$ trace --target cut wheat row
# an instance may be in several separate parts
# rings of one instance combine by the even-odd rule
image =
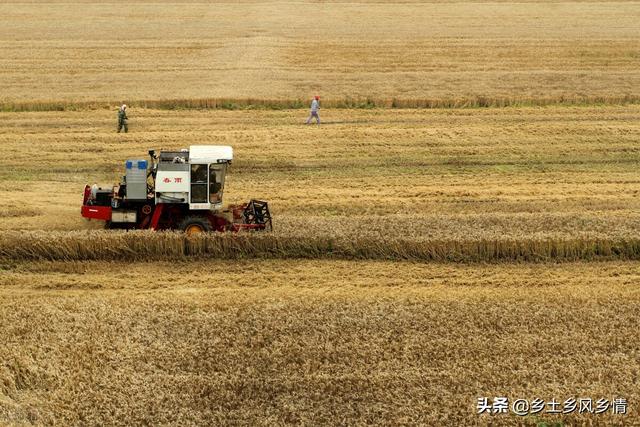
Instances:
[[[345,236],[341,237],[309,236],[290,236],[279,234],[206,234],[195,236],[187,236],[181,233],[163,232],[109,232],[101,231],[79,232],[5,232],[0,234],[0,258],[7,260],[140,260],[199,258],[235,259],[242,258],[313,258],[413,260],[447,262],[538,261],[564,261],[610,259],[640,259],[640,238],[629,236],[584,235],[574,236],[561,235],[529,236],[520,238],[494,237],[467,239],[419,239]]]
[[[439,108],[489,108],[564,105],[627,105],[640,103],[640,96],[632,95],[591,96],[567,95],[538,97],[500,96],[481,96],[446,98],[385,98],[369,97],[324,99],[321,104],[327,108],[351,109],[384,108],[430,109]],[[135,100],[129,102],[133,107],[168,110],[177,109],[219,109],[224,110],[247,109],[258,109],[275,110],[308,108],[308,101],[300,98],[292,99],[212,98],[186,98],[180,99]],[[67,101],[43,100],[42,101],[6,102],[0,103],[0,111],[11,112],[45,111],[94,110],[114,108],[119,101],[108,102],[102,101]]]

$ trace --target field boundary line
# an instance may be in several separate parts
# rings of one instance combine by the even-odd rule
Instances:
[[[371,109],[375,108],[394,109],[446,109],[491,108],[546,106],[583,106],[640,104],[640,95],[583,96],[575,95],[559,95],[544,97],[496,97],[478,96],[443,98],[379,98],[375,97],[341,98],[327,98],[322,100],[322,106],[326,108],[347,109]],[[137,100],[127,101],[128,105],[137,108],[168,110],[231,110],[254,109],[272,110],[301,109],[308,108],[309,101],[301,98],[293,99],[224,98],[185,98],[179,99]],[[119,105],[120,101],[41,101],[0,101],[0,112],[30,112],[91,110],[114,109]]]

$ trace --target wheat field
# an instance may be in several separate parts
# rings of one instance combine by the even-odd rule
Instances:
[[[634,105],[614,107],[552,107],[454,110],[329,110],[320,128],[303,126],[304,111],[190,111],[132,110],[132,133],[114,138],[112,110],[100,110],[73,112],[7,113],[0,115],[6,125],[0,133],[0,143],[11,153],[1,174],[0,194],[5,201],[0,231],[37,230],[76,231],[99,228],[100,223],[84,221],[77,212],[83,184],[97,182],[109,186],[119,181],[125,159],[143,157],[149,149],[179,149],[194,144],[233,144],[236,158],[230,171],[225,192],[228,204],[255,198],[269,200],[275,219],[275,233],[238,244],[253,253],[268,255],[279,250],[289,256],[324,256],[332,245],[334,254],[368,258],[452,259],[493,260],[491,253],[483,256],[477,244],[513,252],[498,258],[552,258],[551,252],[568,253],[558,258],[587,258],[601,254],[637,258],[640,224],[637,169],[640,158],[638,146],[640,107]],[[8,235],[0,247],[12,252],[20,248],[15,239],[41,246],[35,235]],[[456,248],[457,243],[472,245],[470,250]],[[113,244],[118,237],[108,232]]]
[[[56,262],[4,263],[1,268],[0,345],[0,416],[5,424],[117,425],[202,424],[300,425],[368,424],[389,425],[535,425],[564,422],[568,425],[633,425],[637,420],[639,358],[637,332],[640,268],[636,262],[473,265],[371,261],[363,262],[308,260],[229,261],[136,263],[88,262]],[[487,395],[551,399],[627,397],[631,406],[628,415],[513,416],[475,415],[475,398]]]
[[[201,424],[308,425],[358,424],[461,425],[636,424],[638,357],[636,319],[640,313],[638,146],[640,106],[561,106],[476,109],[364,109],[323,111],[324,125],[304,127],[305,110],[131,110],[131,133],[115,135],[113,110],[85,110],[69,112],[2,112],[0,141],[7,149],[0,188],[4,205],[0,213],[0,319],[1,323],[0,420],[10,425]],[[233,144],[235,153],[224,194],[228,203],[259,197],[270,201],[275,223],[274,233],[186,237],[180,233],[110,232],[79,217],[82,186],[87,182],[113,183],[119,179],[126,158],[143,156],[149,148],[174,149],[198,143]],[[626,397],[630,406],[628,415],[477,416],[476,399],[484,395],[550,399]]]
[[[142,1],[124,3],[36,0],[0,4],[0,201],[0,425],[426,425],[433,426],[494,425],[639,425],[640,359],[637,327],[640,309],[640,5],[637,1],[240,1],[236,2]],[[275,227],[273,233],[189,236],[180,233],[116,232],[79,216],[84,184],[110,185],[119,181],[127,158],[145,158],[148,149],[180,149],[196,144],[232,144],[236,156],[226,179],[225,203],[269,200]],[[628,414],[478,415],[478,397],[628,399]],[[304,126],[309,98],[321,94],[321,126]],[[129,103],[129,134],[116,134],[116,105]]]
[[[403,105],[421,104],[415,100],[439,100],[445,104],[460,98],[483,102],[543,102],[547,100],[580,99],[617,100],[626,95],[637,102],[640,79],[640,51],[638,47],[640,7],[637,1],[466,2],[286,1],[198,2],[130,2],[125,5],[86,1],[79,7],[70,2],[44,1],[19,3],[3,2],[0,7],[3,24],[0,28],[0,101],[7,107],[26,103],[32,107],[42,102],[64,101],[73,105],[81,102],[209,99],[289,101],[285,106],[319,93],[329,101],[355,99],[395,100]]]

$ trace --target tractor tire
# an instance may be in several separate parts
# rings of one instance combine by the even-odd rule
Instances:
[[[189,235],[206,232],[210,232],[212,229],[210,222],[205,217],[199,216],[187,216],[184,220],[180,222],[178,228],[184,232]]]

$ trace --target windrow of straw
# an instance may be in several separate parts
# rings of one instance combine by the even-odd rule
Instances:
[[[0,258],[7,260],[149,260],[203,258],[236,259],[241,258],[319,258],[413,260],[448,262],[535,261],[565,261],[607,259],[640,259],[640,238],[635,237],[579,236],[532,236],[519,238],[499,237],[462,240],[444,239],[411,239],[399,237],[375,237],[359,238],[355,236],[295,236],[272,233],[204,234],[190,237],[182,233],[137,231],[133,232],[98,231],[58,232],[21,232],[11,231],[0,233]]]
[[[426,109],[441,108],[495,108],[515,106],[582,105],[624,105],[640,103],[640,95],[585,96],[575,95],[558,95],[542,97],[466,96],[451,98],[379,98],[375,97],[345,98],[327,98],[322,100],[323,107],[330,108],[364,109],[369,108],[422,108]],[[127,101],[132,106],[138,108],[161,109],[169,110],[176,109],[220,109],[225,110],[248,109],[258,109],[275,110],[308,108],[308,100],[300,98],[296,99],[221,98],[187,98],[183,99],[170,99]],[[34,111],[63,111],[113,109],[120,101],[49,101],[21,101],[0,103],[0,111],[11,112]]]

